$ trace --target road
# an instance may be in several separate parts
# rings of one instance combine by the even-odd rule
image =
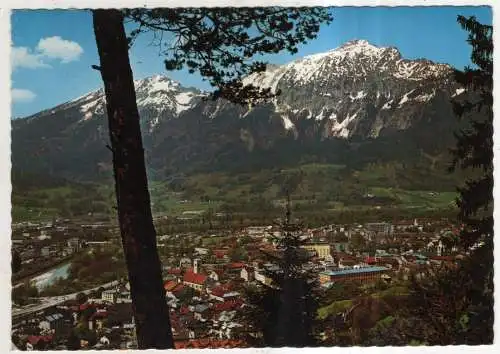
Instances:
[[[69,300],[74,300],[80,292],[86,295],[101,288],[109,288],[118,285],[119,283],[117,280],[112,282],[106,283],[93,288],[66,295],[51,297],[47,297],[37,298],[43,303],[24,307],[20,309],[16,309],[12,311],[12,318],[15,319],[55,306]]]

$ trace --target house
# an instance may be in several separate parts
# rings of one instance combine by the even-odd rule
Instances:
[[[198,304],[200,305],[195,305],[193,308],[194,318],[200,321],[203,319],[203,315],[207,313],[210,308],[208,305],[204,304]]]
[[[176,340],[174,343],[176,349],[204,349],[208,348],[212,349],[221,348],[241,348],[248,347],[248,344],[242,340],[220,340],[208,338],[201,338],[203,339],[185,340]]]
[[[49,247],[51,246],[45,246],[40,249],[40,255],[43,257],[49,257],[51,248]]]
[[[359,263],[355,260],[357,259],[349,258],[340,258],[338,262],[338,267],[342,269],[343,268],[348,268],[353,267]]]
[[[202,274],[196,273],[193,271],[187,271],[184,275],[182,280],[183,284],[194,289],[198,291],[202,291],[206,286],[208,277],[206,275]]]
[[[227,284],[225,285],[218,286],[212,289],[207,290],[210,299],[214,299],[222,302],[231,297],[233,292]]]
[[[229,264],[225,266],[225,272],[227,276],[232,278],[235,277],[240,277],[241,268],[242,269],[247,265],[244,263],[238,262],[234,262]]]
[[[172,280],[169,280],[164,283],[164,288],[167,294],[173,290],[178,284],[176,281]]]
[[[219,261],[225,261],[229,260],[229,255],[228,257],[229,250],[225,249],[217,249],[213,251],[213,255],[214,255],[216,260]]]
[[[193,289],[193,288],[187,286],[182,284],[177,284],[177,286],[171,290],[171,292],[167,295],[171,298],[175,300],[180,300],[184,298],[190,294],[190,290],[192,293]]]
[[[68,248],[73,250],[73,252],[77,252],[79,251],[81,247],[81,243],[78,237],[73,237],[67,240],[67,246]]]
[[[180,268],[171,268],[167,270],[167,274],[172,276],[176,278],[182,276],[182,269]]]
[[[224,272],[222,269],[215,269],[211,271],[208,276],[210,279],[216,282],[218,282],[222,280]]]
[[[178,301],[184,292],[185,288],[185,286],[172,280],[170,281],[165,282],[164,287],[166,294],[167,298],[174,300],[175,302]]]
[[[418,225],[415,218],[415,220],[402,220],[396,223],[395,228],[396,230],[401,231],[405,231],[413,229]]]
[[[116,288],[117,296],[116,302],[131,302],[131,299],[130,284],[128,283],[120,285]]]
[[[183,257],[179,262],[179,268],[183,268],[188,267],[192,264],[192,260],[189,258],[187,257]]]
[[[247,267],[242,268],[239,276],[247,282],[252,281],[255,279],[254,275],[255,273],[254,268],[250,266],[245,266]]]
[[[263,284],[267,285],[271,284],[272,280],[271,278],[267,277],[263,271],[257,271],[257,269],[254,273],[254,276],[255,280]]]
[[[225,312],[232,311],[239,309],[243,305],[243,301],[240,299],[234,299],[232,300],[216,304],[214,307],[214,311],[217,313],[221,313]]]
[[[31,335],[27,337],[26,349],[27,351],[40,350],[45,350],[49,349],[50,344],[52,343],[53,337],[52,335],[42,336],[37,336]]]
[[[104,320],[108,317],[108,312],[105,310],[99,310],[93,314],[92,315],[89,319],[88,328],[91,330],[99,330],[103,328],[103,324]]]
[[[309,251],[314,251],[320,259],[327,259],[331,257],[331,248],[329,244],[327,243],[321,243],[317,242],[319,243],[308,243],[303,245],[302,248],[303,248]]]
[[[110,303],[115,303],[117,299],[117,296],[118,294],[116,290],[104,290],[102,293],[101,297],[102,299],[103,300]]]
[[[210,250],[207,248],[195,247],[194,250],[195,253],[199,255],[208,255]]]
[[[56,313],[45,316],[44,319],[39,324],[39,328],[42,330],[47,330],[47,331],[51,330],[55,332],[56,332],[61,329],[64,323],[64,316],[60,313]]]

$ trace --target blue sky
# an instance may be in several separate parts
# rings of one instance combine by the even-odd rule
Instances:
[[[102,86],[100,74],[89,66],[99,63],[92,26],[92,17],[90,11],[78,10],[17,10],[12,13],[12,77],[13,117],[24,117],[75,98]],[[377,46],[396,46],[405,58],[426,58],[436,62],[447,63],[459,68],[470,65],[470,47],[466,42],[467,34],[456,22],[456,15],[476,16],[480,22],[492,24],[492,9],[484,7],[349,7],[332,8],[334,19],[331,25],[322,27],[317,39],[301,47],[295,56],[283,53],[265,57],[269,62],[279,64],[284,63],[305,55],[327,51],[353,39],[365,39]],[[193,86],[203,89],[210,88],[199,76],[189,74],[184,71],[166,72],[157,48],[150,45],[151,37],[143,34],[129,52],[134,78],[139,79],[156,74],[165,74],[187,86]]]

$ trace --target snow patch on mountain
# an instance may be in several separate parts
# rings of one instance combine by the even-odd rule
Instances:
[[[451,96],[454,97],[458,96],[464,93],[465,91],[465,89],[463,88],[459,88],[457,89],[456,89],[454,94]]]
[[[349,124],[354,121],[361,110],[362,109],[358,109],[356,112],[351,115],[348,114],[346,118],[341,122],[339,123],[335,118],[334,124],[331,129],[332,133],[333,133],[337,136],[345,138],[348,138],[350,132],[348,128]]]
[[[284,126],[286,130],[291,130],[295,128],[295,126],[292,122],[287,115],[282,115],[282,118]]]
[[[391,101],[386,102],[382,107],[381,109],[383,110],[387,110],[391,108],[392,106],[393,100],[389,100]]]
[[[414,98],[415,101],[424,102],[426,102],[433,98],[435,95],[435,91],[434,89],[431,93],[427,94],[423,94],[419,95]]]
[[[408,96],[416,90],[414,89],[410,91],[405,94],[404,95],[400,101],[399,102],[399,107],[402,107],[402,105],[409,101],[409,97]]]
[[[362,90],[363,91],[359,91],[356,95],[356,96],[349,95],[351,96],[349,96],[352,101],[353,99],[353,101],[362,99],[367,96],[367,93]]]

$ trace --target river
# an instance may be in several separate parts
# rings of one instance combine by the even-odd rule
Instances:
[[[56,280],[61,278],[66,279],[69,275],[69,269],[72,263],[66,263],[59,266],[47,272],[33,278],[29,281],[33,283],[38,289],[40,291],[48,287],[53,284]]]

